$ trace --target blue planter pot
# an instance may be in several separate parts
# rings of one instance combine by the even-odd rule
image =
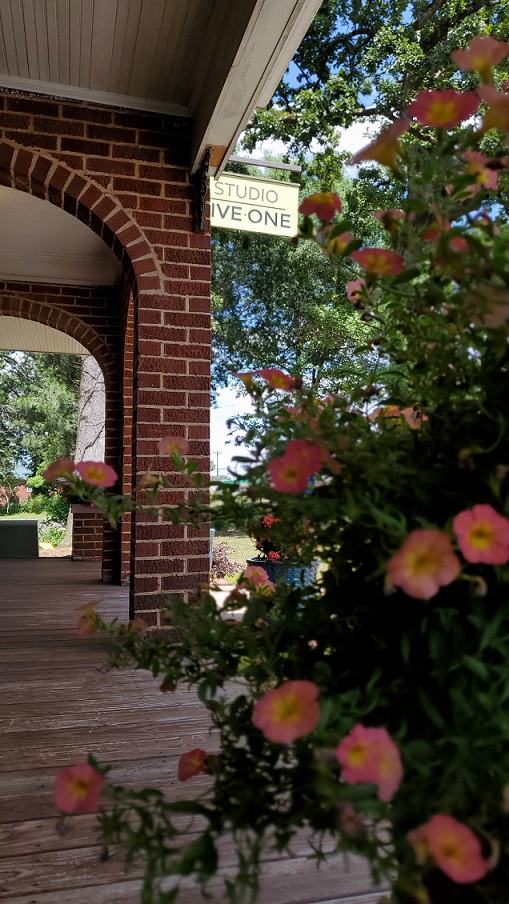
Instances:
[[[247,560],[247,564],[257,566],[264,568],[268,575],[270,580],[277,584],[283,584],[292,585],[296,587],[302,587],[312,584],[316,578],[319,564],[318,560],[313,561],[311,564],[306,566],[286,561],[281,561],[271,562],[264,559],[254,557]]]

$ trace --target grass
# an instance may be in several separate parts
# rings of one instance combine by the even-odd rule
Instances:
[[[229,556],[230,560],[239,564],[243,570],[246,565],[246,560],[256,555],[256,551],[253,540],[242,531],[234,530],[222,530],[215,533],[214,540],[215,544],[222,542],[226,543],[230,549]],[[233,583],[235,583],[237,576],[225,579]]]
[[[7,520],[34,520],[41,521],[50,520],[50,515],[46,512],[42,512],[40,513],[18,513],[10,515],[0,515],[0,518]]]

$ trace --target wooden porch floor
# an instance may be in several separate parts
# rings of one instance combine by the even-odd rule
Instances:
[[[183,750],[199,746],[212,749],[206,711],[191,692],[183,690],[164,696],[148,673],[107,671],[104,642],[95,638],[83,640],[75,635],[78,607],[93,600],[104,617],[127,618],[127,589],[100,584],[98,566],[63,559],[11,560],[0,560],[0,900],[13,904],[140,904],[140,870],[125,870],[120,853],[114,852],[106,863],[100,863],[94,816],[75,816],[67,819],[68,831],[62,836],[56,831],[57,815],[53,803],[54,776],[59,768],[84,759],[92,751],[101,762],[113,763],[112,781],[133,786],[161,785],[169,797],[187,796],[191,788],[176,781],[177,760]],[[260,904],[377,904],[381,894],[370,890],[366,867],[357,860],[331,859],[318,870],[306,857],[305,844],[295,843],[295,857],[266,860]],[[183,904],[198,904],[204,899],[191,884],[182,895]],[[198,777],[195,788],[203,788],[208,778]],[[212,904],[224,904],[219,890]],[[228,854],[226,850],[224,872],[228,873]]]

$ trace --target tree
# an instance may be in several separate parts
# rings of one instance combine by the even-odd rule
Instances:
[[[384,117],[390,120],[398,118],[420,89],[460,87],[474,88],[477,83],[475,75],[460,73],[449,54],[477,35],[494,33],[501,41],[509,41],[509,18],[507,5],[494,0],[384,0],[376,3],[364,3],[359,0],[325,0],[266,110],[257,111],[247,131],[243,146],[251,148],[259,141],[268,138],[277,138],[287,143],[289,155],[304,157],[313,142],[322,146],[322,154],[337,148],[338,128],[346,128],[356,121]],[[508,62],[499,68],[500,80],[508,77]]]
[[[243,147],[251,151],[263,139],[283,140],[288,148],[283,160],[298,159],[303,168],[303,193],[339,189],[352,232],[363,242],[385,245],[388,237],[371,215],[371,211],[401,206],[401,187],[383,167],[361,166],[354,180],[345,176],[343,167],[349,155],[337,152],[339,131],[359,121],[368,124],[398,118],[421,88],[476,87],[476,75],[460,72],[450,57],[451,51],[466,44],[473,36],[495,32],[500,40],[509,40],[509,16],[507,6],[491,0],[386,0],[368,4],[353,0],[325,0],[266,111],[257,111],[244,136]],[[357,351],[361,339],[377,338],[367,327],[361,337],[357,326],[354,330],[350,304],[346,296],[346,283],[356,272],[349,261],[334,276],[318,250],[291,246],[283,239],[215,230],[213,236],[214,379],[217,386],[227,384],[229,371],[280,365],[305,374],[309,382],[319,381],[332,390],[344,386],[352,367],[381,366],[377,354]],[[509,78],[509,63],[498,66],[499,79]],[[505,204],[503,190],[497,197]]]
[[[13,474],[21,467],[34,475],[58,456],[72,454],[75,445],[81,360],[79,356],[67,355],[39,354],[5,351],[0,353],[0,467],[5,474]]]

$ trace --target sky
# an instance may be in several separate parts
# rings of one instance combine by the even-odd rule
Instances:
[[[211,458],[214,462],[214,474],[219,466],[219,473],[225,473],[230,465],[232,457],[243,452],[241,447],[234,445],[235,434],[228,436],[229,431],[226,425],[226,421],[238,414],[246,413],[249,409],[249,400],[246,396],[238,397],[235,388],[220,389],[216,394],[216,408],[211,409]],[[369,142],[368,128],[371,135],[378,130],[372,124],[362,123],[354,124],[342,132],[339,142],[340,150],[347,151],[354,153]],[[265,153],[281,154],[286,151],[285,145],[279,141],[265,141],[252,152],[252,156],[256,158],[263,157]],[[345,170],[349,176],[353,174],[355,166]]]

